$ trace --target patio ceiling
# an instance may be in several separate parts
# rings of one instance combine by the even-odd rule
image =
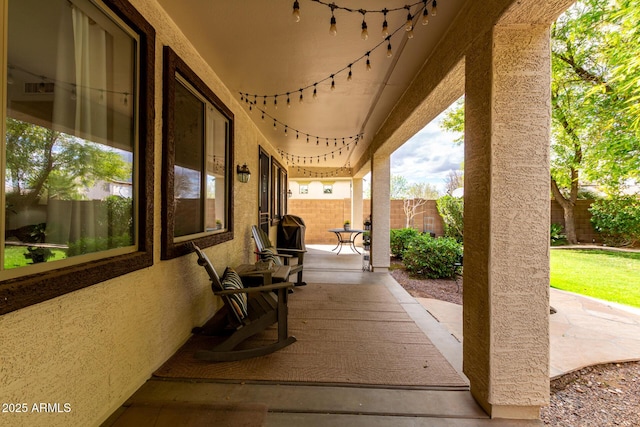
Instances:
[[[463,6],[465,0],[446,0],[438,3],[436,16],[430,16],[428,25],[421,24],[423,2],[411,8],[413,14],[420,13],[415,19],[414,37],[410,40],[403,26],[407,19],[407,11],[388,12],[387,18],[393,55],[387,58],[387,43],[381,33],[383,14],[370,12],[365,15],[369,33],[367,41],[361,38],[362,13],[336,9],[337,33],[334,37],[329,32],[331,11],[328,6],[312,0],[299,0],[301,20],[296,23],[292,16],[293,0],[157,0],[163,7],[225,84],[240,99],[240,92],[251,94],[250,101],[256,100],[257,106],[251,113],[252,120],[277,149],[289,154],[289,166],[296,165],[307,171],[334,171],[344,166],[353,166],[368,158],[368,147],[376,133],[425,62],[432,60],[431,53]],[[335,2],[336,6],[358,10],[363,7],[370,11],[403,7],[417,0],[342,0]],[[277,96],[278,109],[274,108],[274,94],[285,94],[291,92],[291,108],[286,107],[286,95]],[[366,52],[370,52],[371,70],[366,70]],[[352,63],[352,81],[347,81],[348,65]],[[331,74],[335,74],[335,90],[330,90]],[[299,104],[300,88],[308,88],[303,90],[304,102]],[[312,97],[314,83],[317,83],[317,100]],[[357,145],[350,137],[363,134]],[[291,167],[291,173],[295,177],[297,168]],[[263,121],[261,109],[266,112]],[[428,10],[433,6],[428,0]],[[289,136],[284,132],[286,124]]]

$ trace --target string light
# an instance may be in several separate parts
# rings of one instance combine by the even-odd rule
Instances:
[[[436,0],[433,0],[432,5],[432,10],[431,15],[435,17],[437,14],[437,4]]]
[[[383,9],[384,20],[382,26],[382,37],[385,38],[389,36],[388,23],[386,18],[387,16],[388,11],[385,7],[385,9]]]
[[[303,165],[306,164],[307,159],[311,163],[315,161],[318,165],[323,161],[327,162],[328,155],[331,155],[331,159],[335,159],[335,154],[341,155],[343,147],[341,147],[331,151],[323,153],[318,155],[312,156],[302,156]],[[278,153],[282,158],[287,160],[287,162],[291,161],[295,166],[296,162],[300,163],[301,156],[293,153],[278,149]],[[352,145],[356,147],[361,135],[357,135],[350,143],[346,144],[344,148],[349,151]]]
[[[363,19],[361,27],[362,29],[361,33],[361,37],[363,40],[367,40],[368,38],[368,33],[367,24],[365,18],[366,10],[365,12],[362,8],[359,12],[363,14]]]
[[[427,0],[424,0],[424,6],[422,20],[422,25],[427,25],[429,22],[429,13],[427,7]]]
[[[387,48],[386,56],[391,57],[394,53],[389,48],[391,44],[389,39],[400,32],[407,32],[407,38],[414,38],[414,32],[413,19],[417,17],[422,11],[423,19],[423,24],[425,24],[425,17],[428,21],[428,14],[427,5],[429,0],[421,0],[412,4],[392,9],[373,10],[361,9],[357,10],[339,6],[334,3],[329,3],[319,0],[310,0],[326,6],[331,9],[332,16],[331,20],[332,26],[332,32],[335,31],[335,18],[334,11],[338,9],[350,12],[355,12],[363,14],[363,24],[367,25],[364,16],[367,13],[380,13],[384,15],[383,31],[384,39],[364,54],[342,68],[330,74],[326,77],[294,91],[302,91],[313,87],[313,98],[317,100],[317,88],[318,84],[331,80],[330,88],[335,88],[335,77],[342,72],[347,72],[347,81],[351,81],[353,77],[352,65],[360,61],[365,61],[366,66],[366,70],[371,70],[372,66],[370,56],[375,50],[384,46]],[[388,23],[385,27],[387,13],[397,11],[403,11],[407,12],[407,22],[405,22],[393,32],[389,34]],[[266,94],[261,94],[257,95],[265,98],[274,97],[274,108],[277,108],[277,97],[287,95],[288,100],[287,104],[290,108],[290,102],[289,95],[293,91],[277,93],[272,95]],[[417,5],[422,5],[415,13],[411,13],[411,8]],[[436,4],[435,0],[432,3],[432,16],[434,15]],[[241,96],[249,97],[255,95],[239,92]],[[408,22],[410,17],[411,23]]]
[[[81,90],[82,93],[91,92],[98,94],[98,100],[102,105],[109,99],[120,99],[123,105],[128,106],[129,100],[130,92],[126,91],[120,91],[83,85],[78,85],[74,83],[49,77],[44,75],[39,75],[19,66],[12,64],[7,64],[7,84],[11,85],[15,83],[15,79],[14,70],[17,74],[21,73],[42,80],[36,85],[36,90],[40,93],[44,93],[49,90],[48,86],[52,84],[55,86],[55,90],[61,89],[68,90],[70,99],[76,101],[78,90]]]
[[[330,34],[334,36],[337,34],[337,30],[336,19],[334,15],[334,9],[336,8],[335,4],[333,4],[329,7],[331,7],[330,29],[329,30]]]
[[[296,23],[300,21],[300,11],[299,4],[298,0],[295,0],[293,6],[293,10],[292,15]]]

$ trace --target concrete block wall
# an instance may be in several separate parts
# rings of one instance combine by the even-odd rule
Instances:
[[[351,218],[351,204],[350,199],[335,200],[303,199],[289,199],[288,204],[288,213],[302,217],[305,222],[305,244],[332,244],[336,243],[335,235],[326,230],[333,228],[341,228],[345,220]],[[429,200],[426,205],[419,207],[420,212],[413,220],[413,227],[420,231],[433,231],[438,237],[443,235],[443,223],[438,211],[434,200]],[[406,219],[403,209],[403,200],[392,200],[390,217],[392,229],[405,227]],[[371,206],[371,200],[366,198],[363,202],[363,221],[370,218]]]
[[[576,231],[576,236],[579,242],[584,243],[601,243],[602,240],[599,234],[593,227],[591,223],[592,214],[588,210],[594,200],[577,200],[574,212]],[[556,200],[551,200],[551,224],[556,223],[561,225],[564,227],[565,222],[563,209]]]

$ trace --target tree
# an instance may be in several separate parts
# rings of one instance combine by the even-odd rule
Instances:
[[[452,195],[454,190],[458,189],[463,187],[464,183],[464,178],[462,170],[450,170],[445,180],[445,194]]]
[[[392,175],[390,181],[390,196],[391,200],[400,200],[405,198],[407,194],[409,187],[408,181],[404,176],[400,175]]]
[[[619,44],[619,31],[626,26],[632,10],[640,7],[627,2],[626,13],[620,13],[616,5],[606,0],[588,0],[576,4],[558,19],[552,29],[552,125],[551,190],[555,199],[563,207],[565,222],[565,232],[569,243],[577,243],[575,230],[574,209],[581,182],[597,182],[613,193],[617,192],[627,179],[638,176],[640,165],[640,147],[638,136],[633,130],[634,118],[628,114],[628,101],[633,95],[613,78],[613,72],[628,55],[624,52],[628,46]]]
[[[569,243],[577,243],[573,211],[581,182],[597,183],[612,193],[619,192],[626,180],[640,177],[639,101],[640,97],[640,31],[637,23],[640,16],[640,2],[628,0],[612,2],[605,0],[585,0],[574,5],[557,20],[552,29],[552,97],[551,192],[564,211],[566,236]],[[464,128],[464,110],[459,106],[448,114],[441,124],[445,129],[457,132]]]
[[[410,228],[413,218],[421,212],[418,209],[426,204],[428,200],[434,200],[439,197],[439,193],[435,187],[427,183],[414,183],[408,186],[406,194],[406,198],[403,199],[403,208],[406,218],[406,228]]]
[[[78,199],[82,197],[81,189],[92,187],[96,181],[123,180],[130,176],[130,165],[117,153],[111,150],[105,150],[102,145],[82,140],[60,132],[7,117],[6,129],[7,205],[10,210],[19,211],[38,202],[41,198]]]

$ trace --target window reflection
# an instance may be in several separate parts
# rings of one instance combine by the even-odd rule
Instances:
[[[136,84],[137,39],[88,0],[9,1],[7,61],[7,116],[5,120],[4,254],[2,268],[10,269],[48,262],[65,260],[64,265],[84,260],[81,256],[102,251],[133,252],[135,248],[135,215],[136,123],[134,114],[137,107]]]

